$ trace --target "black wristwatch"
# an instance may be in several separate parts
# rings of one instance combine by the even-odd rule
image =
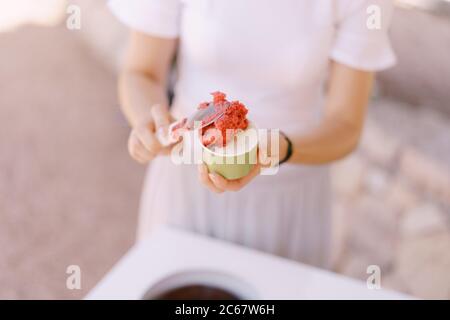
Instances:
[[[293,146],[292,141],[288,138],[286,134],[281,131],[280,132],[280,133],[284,138],[287,142],[288,144],[287,148],[287,152],[285,156],[279,163],[279,165],[281,165],[286,162],[290,159],[293,153]]]

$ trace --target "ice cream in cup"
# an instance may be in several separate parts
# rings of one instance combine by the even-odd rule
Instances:
[[[237,101],[230,102],[226,100],[226,95],[220,92],[213,93],[214,99],[214,103],[221,111],[225,105],[225,113],[213,123],[206,127],[201,129],[198,136],[202,147],[202,160],[207,166],[210,172],[215,172],[230,180],[238,179],[246,176],[257,162],[257,157],[258,137],[255,125],[247,119],[248,110],[241,102]]]
[[[219,174],[229,180],[239,179],[247,175],[251,170],[257,161],[257,150],[258,142],[256,129],[250,122],[248,128],[244,130],[241,130],[234,135],[233,139],[226,144],[226,146],[218,147],[208,147],[202,144],[203,154],[203,161],[207,166],[210,172],[214,172]]]

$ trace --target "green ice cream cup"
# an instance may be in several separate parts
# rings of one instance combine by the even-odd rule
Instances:
[[[242,178],[248,174],[257,162],[258,137],[256,128],[251,122],[247,129],[237,134],[231,143],[229,142],[225,148],[216,148],[214,151],[206,147],[202,143],[202,157],[203,161],[207,166],[210,172],[218,173],[228,180],[232,180]]]

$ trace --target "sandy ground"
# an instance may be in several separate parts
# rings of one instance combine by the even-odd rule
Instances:
[[[133,163],[126,153],[127,128],[119,113],[116,97],[115,75],[105,69],[72,33],[62,28],[22,28],[12,33],[0,34],[0,299],[27,298],[82,298],[133,243],[143,168]],[[66,285],[66,268],[71,264],[80,265],[82,272],[82,290],[67,290]]]

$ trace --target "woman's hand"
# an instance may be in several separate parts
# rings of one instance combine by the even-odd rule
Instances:
[[[199,179],[201,183],[207,187],[212,191],[219,194],[229,190],[235,192],[242,189],[261,173],[262,169],[278,165],[279,161],[284,158],[287,153],[287,140],[280,134],[274,136],[270,135],[270,129],[266,134],[266,138],[264,139],[259,138],[258,153],[257,159],[258,163],[253,167],[249,174],[242,178],[233,180],[228,180],[216,173],[209,173],[206,165],[201,163],[198,167]],[[274,147],[272,147],[273,143],[272,138],[275,138],[277,143]]]
[[[119,96],[122,110],[132,128],[128,143],[128,149],[131,156],[140,163],[146,163],[165,150],[158,141],[156,134],[157,128],[170,122],[168,108],[167,89],[168,77],[176,50],[177,44],[177,39],[168,39],[151,36],[142,32],[132,31],[125,58],[124,66],[119,78]]]
[[[156,133],[159,127],[167,126],[170,122],[171,118],[167,108],[160,105],[154,105],[151,110],[151,119],[145,123],[137,125],[131,131],[128,142],[128,149],[131,157],[141,164],[146,164],[158,155],[161,154],[167,154],[171,148],[167,147],[163,147],[158,140]]]
[[[227,191],[231,191],[235,192],[240,190],[256,177],[259,175],[261,167],[260,164],[256,164],[249,173],[249,174],[242,178],[233,180],[228,180],[216,173],[209,173],[206,165],[201,163],[198,167],[199,174],[199,178],[202,183],[212,191],[219,194]]]

